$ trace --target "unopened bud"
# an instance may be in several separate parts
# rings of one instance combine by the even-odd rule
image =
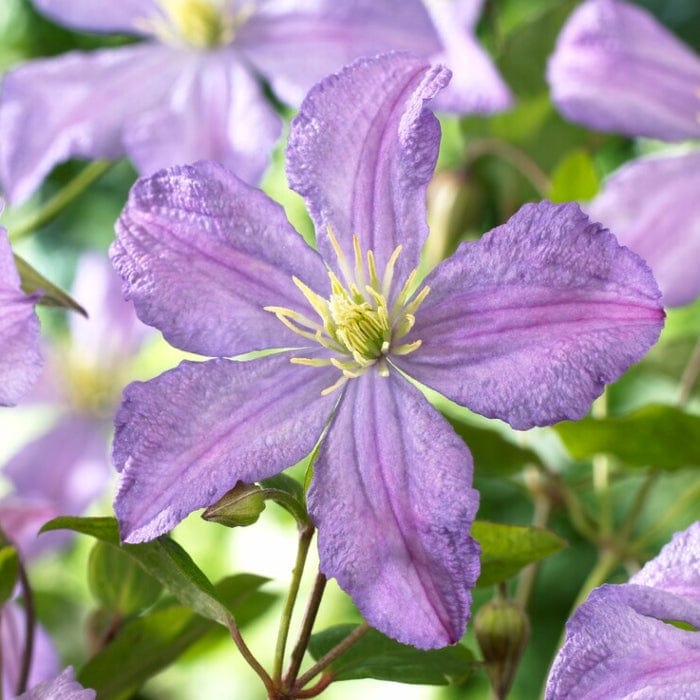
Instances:
[[[215,503],[207,508],[202,515],[203,519],[221,524],[230,527],[248,526],[256,522],[265,508],[265,500],[263,491],[257,484],[246,484],[239,481],[234,488],[229,491]]]
[[[529,637],[530,627],[526,613],[514,602],[496,598],[480,608],[475,618],[475,635],[483,656],[489,678],[494,691],[499,700],[505,698],[511,686]]]

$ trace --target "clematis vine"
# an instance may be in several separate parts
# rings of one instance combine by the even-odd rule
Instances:
[[[367,622],[391,637],[424,649],[455,643],[464,633],[479,567],[479,548],[468,533],[478,505],[469,450],[415,385],[423,382],[458,403],[521,428],[584,416],[593,398],[655,342],[663,323],[658,290],[645,263],[572,205],[531,204],[479,241],[465,244],[421,282],[415,271],[426,235],[425,189],[435,166],[440,135],[438,122],[425,105],[449,82],[449,70],[401,53],[360,60],[312,88],[293,123],[286,157],[289,184],[304,197],[316,228],[318,251],[308,247],[288,223],[282,208],[217,164],[208,162],[171,168],[136,183],[119,221],[111,256],[141,319],[161,329],[171,344],[216,359],[184,363],[150,381],[128,386],[117,418],[113,460],[121,473],[114,507],[125,542],[140,542],[167,532],[191,511],[215,502],[238,481],[259,481],[301,460],[319,443],[308,498],[309,512],[318,529],[321,570],[350,594]],[[248,362],[227,359],[254,350],[275,350]]]
[[[567,118],[598,129],[670,141],[700,138],[700,58],[644,9],[622,0],[589,0],[576,9],[565,25],[549,63],[548,75],[554,101]],[[696,195],[700,182],[700,150],[691,147],[687,152],[637,159],[624,166],[609,178],[600,194],[587,209],[591,216],[607,225],[620,240],[644,257],[650,264],[663,292],[665,305],[674,306],[686,304],[700,295],[700,277],[697,273],[697,263],[700,259],[700,207]]]
[[[565,643],[555,660],[547,683],[546,700],[622,699],[693,698],[700,696],[700,529],[699,520],[682,532],[676,533],[671,541],[626,584],[601,586],[593,591],[568,622]]]
[[[24,294],[20,288],[20,279],[15,265],[6,230],[0,226],[0,406],[14,405],[27,393],[36,380],[41,370],[42,362],[39,345],[39,323],[34,310],[36,298]],[[3,205],[0,201],[0,212]]]
[[[55,164],[69,158],[116,158],[128,155],[144,175],[162,167],[207,158],[220,161],[250,183],[258,182],[281,130],[281,121],[264,95],[258,76],[268,81],[279,98],[296,107],[313,83],[358,57],[395,49],[408,49],[452,66],[457,78],[441,98],[441,108],[458,113],[498,111],[510,106],[511,96],[492,63],[473,36],[483,0],[287,0],[33,0],[37,8],[55,20],[84,31],[129,33],[142,39],[140,43],[88,53],[76,51],[54,58],[31,61],[5,75],[0,100],[0,180],[9,197],[16,203],[32,193]]]

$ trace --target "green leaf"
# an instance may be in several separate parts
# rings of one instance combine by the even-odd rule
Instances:
[[[401,644],[371,629],[329,667],[336,681],[369,678],[413,684],[446,685],[451,682],[462,683],[473,673],[476,663],[470,650],[460,644],[442,649],[425,651]],[[351,623],[332,627],[312,636],[309,645],[310,654],[317,660],[346,638],[357,626]]]
[[[536,464],[540,462],[538,455],[532,450],[518,446],[508,440],[497,431],[479,427],[462,420],[450,411],[444,414],[459,436],[464,440],[472,454],[475,466],[481,475],[498,476],[505,476],[519,471],[527,464]]]
[[[576,459],[589,459],[600,453],[609,453],[632,467],[648,466],[668,470],[700,465],[700,416],[691,415],[676,407],[664,405],[647,405],[628,415],[599,419],[587,418],[577,422],[563,422],[554,427],[572,456]]]
[[[148,679],[168,667],[187,649],[208,634],[216,632],[223,633],[221,627],[181,606],[171,606],[130,621],[123,626],[111,642],[87,663],[78,674],[78,680],[84,685],[95,689],[100,700],[109,700],[128,696],[142,686]],[[235,615],[240,628],[265,612],[275,600],[275,596],[258,590],[268,579],[246,573],[224,579],[217,587],[217,594]]]
[[[88,312],[66,292],[51,282],[15,253],[14,259],[20,277],[21,287],[26,294],[32,294],[36,292],[42,293],[38,303],[47,306],[64,308],[75,311],[86,317]]]
[[[532,526],[518,526],[480,521],[473,523],[471,534],[481,544],[481,574],[477,582],[477,587],[486,587],[505,581],[520,571],[524,566],[552,555],[567,546],[565,541],[555,534],[545,529]]]
[[[19,576],[19,560],[17,552],[14,546],[7,545],[0,548],[0,606],[11,598],[14,589]]]
[[[577,149],[569,153],[565,157],[557,166],[552,174],[549,197],[554,202],[585,201],[592,199],[598,191],[600,185],[600,181],[595,164],[588,152],[582,149]]]
[[[135,560],[120,548],[103,541],[99,541],[92,547],[88,563],[88,582],[93,595],[110,612],[117,613],[124,618],[134,615],[150,607],[160,596],[162,589],[160,582],[144,571]]]
[[[214,620],[225,626],[230,623],[230,613],[219,599],[215,587],[180,546],[168,537],[161,537],[148,543],[121,545],[121,549],[132,557],[144,570],[155,578],[181,603],[204,617]],[[119,539],[117,521],[112,518],[93,518],[59,517],[44,525],[40,532],[62,529],[68,529],[90,535],[118,547]]]

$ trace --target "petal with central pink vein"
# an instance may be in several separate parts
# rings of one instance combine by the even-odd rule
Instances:
[[[634,253],[618,244],[609,231],[590,221],[575,204],[559,205],[544,202],[524,206],[511,219],[476,242],[465,243],[424,281],[432,289],[418,312],[415,327],[401,342],[423,341],[419,350],[392,360],[408,374],[468,408],[487,416],[500,418],[519,429],[582,417],[605,384],[615,380],[633,363],[639,360],[657,339],[664,319],[659,290],[646,263]]]
[[[447,423],[415,388],[396,373],[385,379],[371,369],[348,384],[329,431],[321,445],[308,498],[310,512],[318,528],[321,569],[349,593],[367,621],[382,632],[402,642],[421,648],[441,647],[458,641],[464,633],[472,600],[470,592],[479,574],[479,547],[468,534],[478,506],[478,494],[472,487],[472,460],[469,451]]]
[[[132,189],[129,200],[117,224],[117,238],[110,251],[113,264],[124,279],[127,297],[132,299],[141,320],[160,329],[170,343],[185,350],[211,356],[232,356],[254,350],[298,346],[307,342],[284,326],[264,306],[281,306],[309,314],[304,297],[291,280],[294,274],[319,293],[325,293],[330,284],[322,260],[291,227],[282,208],[260,191],[250,187],[217,163],[202,161],[191,166],[174,167],[137,182]]]
[[[291,364],[289,353],[283,353],[245,362],[238,362],[221,359],[200,363],[186,362],[150,381],[131,383],[124,392],[124,400],[115,420],[114,464],[122,472],[115,501],[115,509],[123,539],[131,543],[150,540],[170,530],[192,511],[212,504],[239,481],[251,482],[268,477],[294,464],[310,453],[332,411],[337,394],[322,396],[321,391],[336,382],[338,371],[334,368],[317,368]]]

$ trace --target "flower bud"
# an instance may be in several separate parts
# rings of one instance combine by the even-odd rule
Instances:
[[[516,603],[502,599],[494,599],[480,608],[475,618],[475,635],[483,656],[490,682],[497,697],[501,700],[505,697],[512,684],[521,658],[529,638],[530,626],[526,613]]]
[[[220,499],[206,509],[202,515],[202,519],[219,523],[228,527],[248,526],[256,522],[265,507],[265,500],[263,491],[257,484],[246,484],[239,481],[234,488],[230,490]]]

